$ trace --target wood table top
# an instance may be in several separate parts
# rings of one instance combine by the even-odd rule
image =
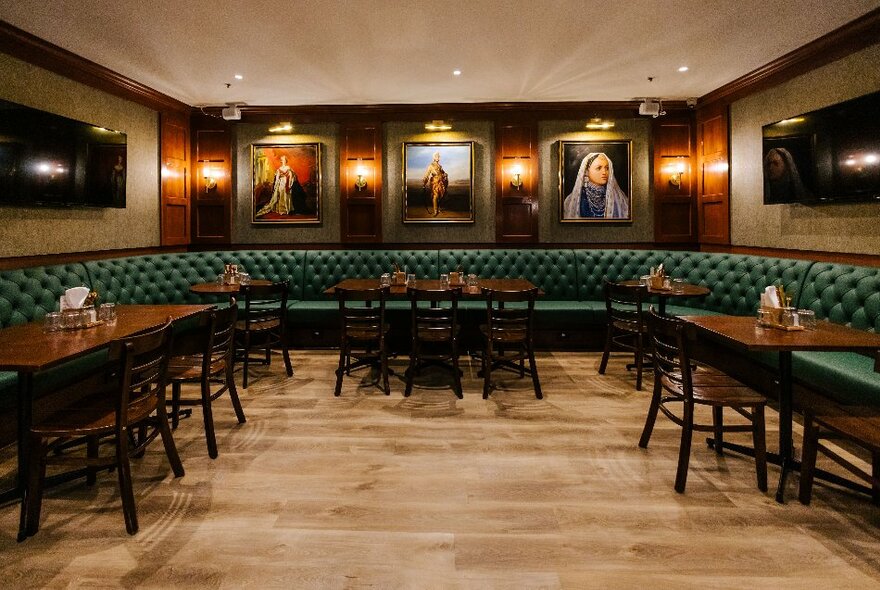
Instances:
[[[499,291],[522,291],[531,289],[536,286],[526,279],[518,278],[505,278],[501,279],[489,278],[480,278],[478,286],[468,287],[462,283],[449,285],[452,288],[461,287],[463,296],[472,298],[481,296],[481,289],[484,287]],[[379,278],[362,279],[358,278],[347,278],[325,290],[324,294],[330,296],[334,295],[336,288],[350,289],[355,290],[374,289],[379,287]],[[439,279],[417,279],[416,287],[421,289],[436,290],[441,290]],[[391,285],[389,295],[393,298],[406,298],[407,285]],[[543,291],[539,290],[538,295],[543,295]]]
[[[163,325],[168,319],[177,320],[193,316],[214,306],[207,304],[195,305],[117,305],[117,321],[107,324],[100,324],[90,328],[44,332],[42,320],[8,327],[0,330],[0,370],[36,372],[89,353],[106,346],[114,340],[145,330]]]
[[[710,294],[711,290],[705,286],[692,284],[684,282],[673,282],[670,289],[655,288],[648,286],[648,293],[652,295],[663,297],[701,297]],[[630,286],[636,286],[641,284],[640,279],[632,279],[619,282],[622,284]]]
[[[191,293],[202,295],[234,295],[239,293],[241,289],[241,284],[222,285],[216,282],[205,282],[201,283],[192,284],[189,289]],[[273,282],[263,279],[252,279],[249,285],[256,286],[269,286]]]
[[[759,351],[868,351],[880,349],[880,335],[842,325],[824,321],[817,322],[816,330],[787,331],[775,328],[758,326],[753,316],[681,316],[681,318],[693,324],[700,330],[741,349]]]

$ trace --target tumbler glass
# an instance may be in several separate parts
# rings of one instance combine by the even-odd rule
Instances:
[[[449,276],[448,274],[441,274],[440,277],[440,285],[441,289],[448,289],[450,285],[450,281]]]
[[[52,332],[60,330],[62,327],[62,312],[50,312],[45,315],[44,320],[44,324],[43,328],[45,332]]]

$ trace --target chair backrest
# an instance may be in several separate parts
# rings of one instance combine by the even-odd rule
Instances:
[[[250,324],[260,322],[260,323],[275,320],[279,321],[283,329],[286,321],[289,284],[287,280],[266,285],[244,285],[241,289],[245,302],[243,313],[245,324],[245,330],[250,329]]]
[[[228,364],[233,357],[235,330],[238,313],[238,305],[233,297],[228,308],[211,310],[209,316],[209,329],[206,347],[202,357],[203,369],[203,374],[210,374],[210,369],[213,364],[225,358]]]
[[[644,305],[648,298],[648,290],[646,285],[629,285],[610,281],[604,277],[603,282],[603,289],[606,305],[607,317],[609,322],[621,322],[631,325],[634,330],[642,331],[644,320]]]
[[[411,302],[411,318],[412,336],[414,340],[421,334],[429,333],[434,340],[451,340],[455,334],[455,330],[458,323],[458,301],[461,295],[461,288],[433,290],[410,287],[407,291],[407,295]]]
[[[130,424],[130,411],[137,409],[137,415],[131,417],[137,419],[164,402],[167,377],[168,362],[171,352],[172,336],[171,319],[160,328],[117,340],[111,343],[109,353],[110,367],[118,367],[118,377],[119,393],[117,409],[117,428],[121,431]]]
[[[506,291],[494,290],[484,287],[480,290],[487,304],[487,330],[490,340],[497,341],[530,343],[532,339],[533,329],[534,305],[539,291],[537,287],[531,289],[518,291]]]
[[[661,376],[666,377],[672,386],[670,390],[676,393],[678,388],[688,398],[692,397],[691,365],[689,348],[691,343],[695,338],[695,330],[693,325],[676,317],[659,315],[651,308],[647,315],[648,331],[653,350],[654,371],[657,378]]]
[[[390,287],[380,287],[368,289],[348,289],[336,287],[334,294],[339,303],[341,335],[345,337],[355,336],[359,339],[367,339],[384,340],[384,334],[386,298],[390,292]]]

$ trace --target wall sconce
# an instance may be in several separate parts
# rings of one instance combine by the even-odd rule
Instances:
[[[448,131],[452,129],[452,126],[443,120],[433,120],[433,121],[425,125],[425,129],[429,131]]]
[[[273,127],[269,128],[269,132],[272,133],[290,132],[293,128],[291,122],[283,122]]]
[[[206,164],[203,168],[203,175],[205,186],[205,192],[207,193],[212,190],[214,190],[217,186],[216,176],[217,174],[213,168]]]
[[[586,125],[586,128],[590,130],[605,130],[609,129],[614,128],[615,124],[613,121],[604,121],[600,118],[596,117],[591,119]]]
[[[521,190],[523,186],[522,173],[522,166],[519,164],[515,164],[510,168],[511,174],[511,179],[510,183],[511,187],[515,190]]]
[[[682,176],[686,170],[686,167],[684,161],[680,161],[672,167],[672,173],[669,180],[669,184],[679,189],[680,189],[682,181]]]
[[[367,173],[367,169],[362,163],[358,163],[355,170],[356,172],[355,187],[358,192],[365,190],[367,186],[367,182],[366,177]]]

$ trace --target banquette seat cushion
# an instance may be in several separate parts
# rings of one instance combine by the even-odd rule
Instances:
[[[810,268],[798,307],[814,310],[818,320],[825,320],[880,334],[880,268],[873,268],[822,262],[816,262]],[[839,403],[861,405],[880,405],[880,375],[873,370],[875,359],[853,352],[818,353],[814,352],[794,352],[793,357],[793,371],[798,378],[816,388]]]

